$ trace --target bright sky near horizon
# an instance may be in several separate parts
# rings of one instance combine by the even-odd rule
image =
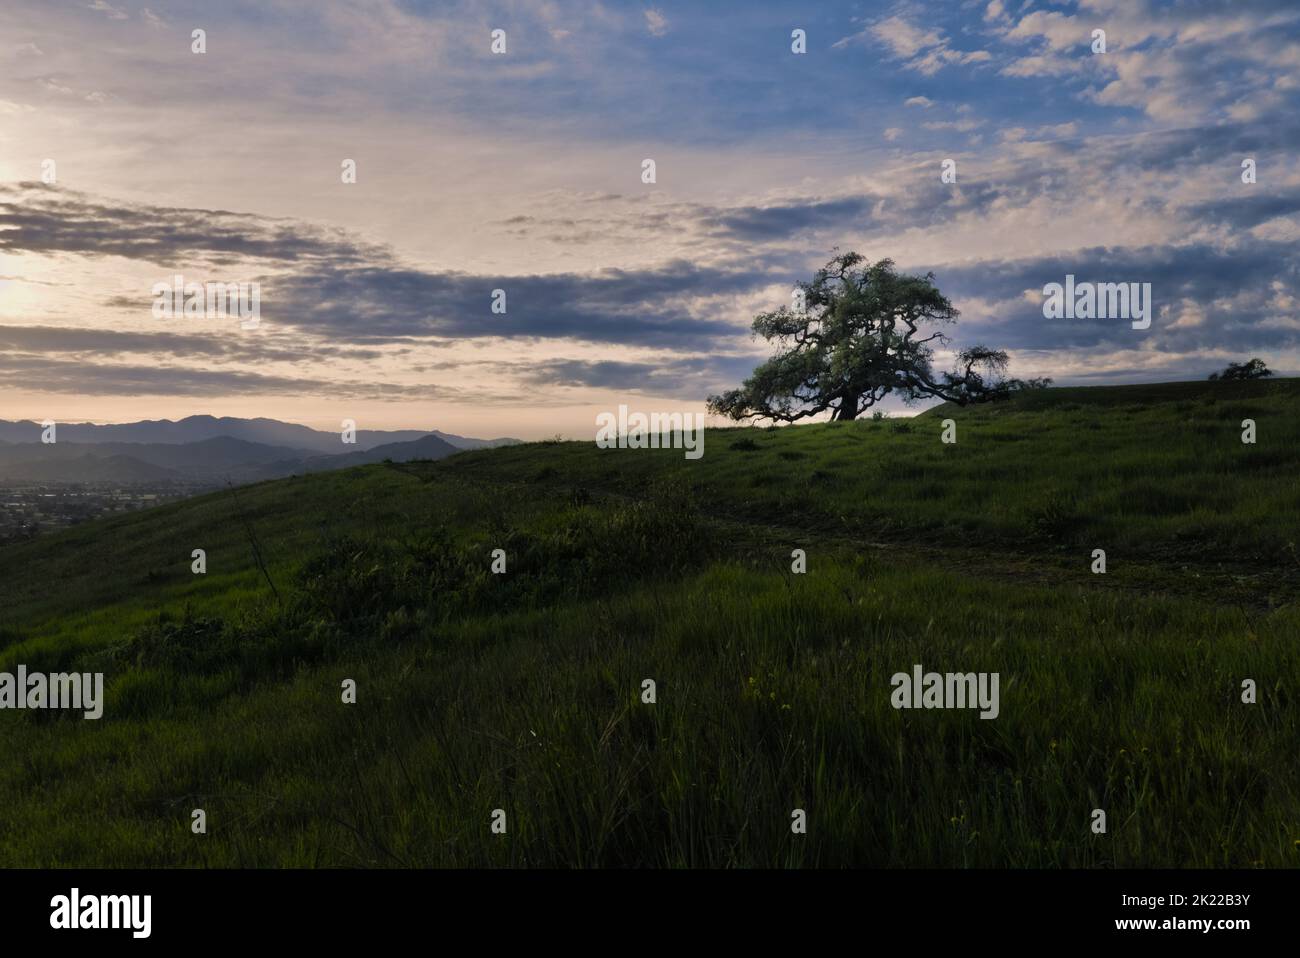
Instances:
[[[397,2],[393,0],[148,0],[5,0],[0,30],[0,419],[124,421],[195,415],[266,416],[330,429],[349,417],[365,428],[434,428],[473,436],[593,436],[596,414],[624,403],[647,410],[701,411],[706,395],[737,384],[770,351],[748,333],[753,314],[778,305],[839,247],[927,272],[961,311],[953,342],[1008,348],[1014,375],[1081,384],[1201,378],[1230,361],[1261,355],[1280,375],[1300,373],[1300,5],[1288,0],[875,3],[676,2]],[[1156,315],[1149,331],[1122,322],[1044,319],[1041,288],[1069,274],[1097,282],[1151,282]],[[258,282],[262,322],[250,331],[235,318],[154,317],[152,287],[180,273],[187,281]],[[943,160],[956,160],[956,184],[940,181]],[[793,30],[806,31],[807,53],[792,53]],[[1256,161],[1257,182],[1242,182],[1242,160]],[[205,30],[206,53],[192,53],[192,30]],[[493,289],[506,291],[506,313],[492,312]],[[506,53],[491,52],[494,29],[505,30]],[[641,181],[645,158],[655,160],[656,183]],[[343,183],[344,160],[356,160],[356,183]],[[1093,52],[1095,29],[1105,30],[1106,52]]]

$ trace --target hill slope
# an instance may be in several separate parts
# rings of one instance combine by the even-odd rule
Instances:
[[[0,710],[0,863],[107,865],[695,865],[1080,866],[1295,865],[1300,828],[1297,691],[1300,381],[1262,382],[1049,391],[997,406],[929,412],[911,421],[708,431],[700,461],[673,450],[601,450],[588,443],[533,444],[464,453],[437,463],[376,465],[274,481],[96,522],[1,550],[0,668],[103,670],[108,697],[103,720]],[[894,710],[891,675],[924,669],[999,673],[1001,710],[993,721],[966,710]],[[508,837],[489,834],[491,809],[507,809]],[[207,810],[209,835],[190,834],[189,812]],[[1092,808],[1108,811],[1107,835],[1090,833]],[[809,812],[808,834],[790,834],[794,808]],[[956,419],[958,442],[940,443],[942,419]],[[1241,419],[1256,420],[1258,443],[1241,443]],[[792,549],[806,551],[807,574],[791,574]],[[191,573],[192,550],[206,550],[207,574]],[[1108,553],[1105,575],[1090,572],[1096,548]],[[1240,702],[1244,679],[1257,683],[1258,702]],[[345,679],[357,682],[356,705],[341,701]],[[506,552],[506,573],[491,572],[494,549]]]

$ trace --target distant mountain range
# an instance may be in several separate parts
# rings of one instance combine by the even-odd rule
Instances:
[[[224,437],[269,445],[282,446],[324,453],[363,451],[382,444],[411,441],[433,435],[460,449],[473,449],[521,443],[519,439],[505,438],[487,440],[463,437],[434,430],[357,430],[355,446],[344,446],[340,432],[321,431],[301,425],[266,418],[248,419],[200,415],[178,420],[149,420],[122,424],[58,423],[57,438],[60,442],[97,443],[109,442],[183,444]],[[39,423],[28,421],[13,422],[0,420],[0,441],[19,443],[40,441],[42,429]]]
[[[177,421],[166,420],[106,425],[86,423],[58,423],[55,443],[41,443],[42,426],[34,422],[0,421],[0,481],[142,482],[176,480],[207,482],[248,482],[306,472],[314,472],[392,459],[399,462],[421,459],[439,459],[462,450],[517,444],[520,440],[506,438],[483,440],[439,432],[358,430],[355,444],[343,444],[341,435],[269,419],[246,419],[195,416]]]

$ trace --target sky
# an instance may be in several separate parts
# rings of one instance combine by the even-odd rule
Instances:
[[[951,347],[980,343],[1009,350],[1012,374],[1080,385],[1203,378],[1228,362],[1260,355],[1280,376],[1300,373],[1300,5],[1293,0],[864,3],[686,2],[398,2],[394,0],[6,1],[0,9],[0,419],[116,422],[202,414],[276,418],[324,428],[425,428],[478,436],[591,438],[602,410],[703,411],[706,396],[737,385],[773,348],[750,334],[753,315],[789,303],[791,290],[840,249],[927,273],[960,311]],[[1151,283],[1154,316],[1149,330],[1119,320],[1045,319],[1042,287],[1069,274],[1081,281]],[[155,316],[153,288],[178,274],[187,282],[258,283],[261,321],[250,329],[231,316]],[[805,31],[806,53],[793,52],[792,31]],[[1244,159],[1255,161],[1255,183],[1242,182]],[[643,160],[654,159],[655,183],[643,182]],[[493,30],[504,31],[505,53],[492,52]],[[955,163],[956,182],[942,182],[944,160]],[[494,289],[505,291],[505,312],[493,312]],[[193,30],[204,30],[205,53],[194,53]]]

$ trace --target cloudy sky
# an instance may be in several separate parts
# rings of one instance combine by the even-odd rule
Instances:
[[[1011,350],[1014,374],[1082,384],[1201,378],[1228,361],[1262,355],[1279,374],[1300,374],[1300,5],[1293,0],[861,3],[691,2],[417,2],[413,0],[148,0],[4,0],[0,31],[0,418],[115,421],[203,414],[276,417],[332,429],[349,417],[365,428],[435,428],[475,435],[592,435],[595,414],[623,403],[646,410],[699,410],[706,395],[734,385],[769,351],[748,334],[753,314],[782,304],[836,246],[928,271],[961,311],[953,346],[981,342]],[[1157,311],[1148,331],[1122,321],[1044,320],[1041,287],[1068,274],[1099,282],[1150,282]],[[228,317],[154,317],[151,288],[179,273],[189,282],[258,282],[262,323],[253,330]],[[956,161],[957,183],[940,182],[943,160]],[[807,53],[791,52],[794,29],[806,30]],[[491,311],[493,289],[506,290],[506,313]],[[192,53],[192,30],[206,31],[206,53]],[[1257,183],[1241,182],[1245,158],[1255,159]],[[494,29],[505,30],[506,54],[491,52]],[[641,182],[645,158],[655,160],[657,183]],[[356,161],[356,183],[341,182],[344,160]],[[1106,53],[1093,53],[1093,30],[1105,30]]]

